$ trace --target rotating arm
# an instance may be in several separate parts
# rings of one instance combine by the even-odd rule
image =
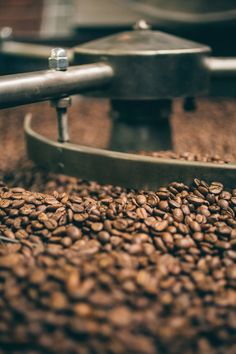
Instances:
[[[4,55],[19,58],[24,58],[22,59],[28,58],[33,60],[34,59],[40,59],[47,60],[52,47],[44,45],[35,44],[29,43],[19,42],[11,40],[6,40],[8,41],[3,41],[1,45],[1,55]],[[67,50],[68,56],[69,61],[71,62],[73,58],[73,51],[71,50]]]
[[[42,101],[52,99],[56,97],[62,97],[79,93],[87,90],[96,88],[108,84],[113,77],[113,68],[107,64],[101,63],[95,63],[95,64],[76,66],[70,68],[66,71],[59,71],[53,70],[34,72],[25,74],[11,75],[4,76],[0,78],[0,108],[5,108]]]
[[[236,57],[227,58],[215,57],[210,57],[205,59],[205,63],[210,73],[213,77],[235,77],[236,75]]]

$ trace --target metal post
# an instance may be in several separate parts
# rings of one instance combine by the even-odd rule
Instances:
[[[71,98],[68,96],[62,98],[56,99],[51,101],[52,105],[56,108],[57,115],[58,131],[58,141],[62,143],[70,141],[69,140],[68,117],[68,111],[67,113],[68,108],[71,103]],[[51,50],[51,55],[49,58],[49,68],[53,70],[60,71],[66,71],[69,65],[67,54],[65,50],[61,48],[55,48]]]

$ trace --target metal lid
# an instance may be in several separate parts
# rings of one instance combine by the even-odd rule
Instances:
[[[110,36],[97,40],[89,42],[75,49],[76,52],[97,55],[112,55],[123,56],[132,55],[136,56],[151,55],[176,54],[198,53],[211,51],[207,46],[184,39],[165,33],[159,31],[145,30],[137,30],[135,31],[125,32]]]
[[[206,46],[168,34],[157,31],[151,31],[144,26],[144,29],[139,28],[135,31],[125,32],[111,36],[87,43],[74,49],[74,59],[77,64],[85,64],[99,62],[105,62],[112,66],[115,76],[107,90],[98,93],[101,96],[116,99],[171,99],[177,97],[195,96],[200,95],[208,91],[209,83],[209,73],[205,63],[205,58],[210,54],[210,49]]]

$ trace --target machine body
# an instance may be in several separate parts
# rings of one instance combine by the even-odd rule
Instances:
[[[150,30],[143,22],[139,22],[134,30],[94,41],[73,49],[73,63],[77,65],[68,69],[68,57],[63,49],[53,49],[49,61],[50,70],[42,72],[5,76],[0,79],[0,108],[46,100],[50,100],[57,111],[58,121],[58,143],[47,140],[32,131],[28,116],[25,128],[30,157],[37,163],[57,172],[72,174],[79,177],[118,184],[130,187],[152,188],[166,182],[169,177],[174,179],[179,173],[189,179],[191,169],[200,176],[211,176],[210,169],[220,176],[225,170],[224,183],[226,177],[230,182],[236,175],[236,165],[218,166],[211,164],[190,163],[181,161],[175,162],[126,153],[141,150],[159,150],[172,148],[170,120],[172,100],[178,97],[186,98],[185,109],[194,109],[194,97],[208,93],[211,76],[236,74],[236,59],[232,58],[226,60],[210,57],[211,51],[209,47],[164,33]],[[102,150],[73,145],[68,142],[67,112],[70,102],[69,96],[81,92],[98,97],[108,97],[111,102],[111,115],[113,122],[110,146],[113,151]],[[134,171],[141,171],[141,165],[143,173],[132,183]],[[151,175],[152,167],[154,173],[159,175],[154,181]],[[123,160],[123,169],[120,168]]]

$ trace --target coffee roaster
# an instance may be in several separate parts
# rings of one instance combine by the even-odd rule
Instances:
[[[222,58],[213,56],[208,46],[160,31],[152,30],[145,21],[141,20],[134,26],[133,30],[94,40],[75,47],[67,51],[62,48],[52,48],[27,44],[18,44],[6,39],[2,45],[2,56],[7,55],[41,59],[46,61],[49,56],[49,70],[2,76],[0,80],[0,107],[4,108],[42,101],[50,100],[57,113],[58,121],[58,141],[52,141],[33,131],[31,127],[31,115],[27,115],[25,122],[25,137],[30,158],[41,166],[58,173],[73,175],[77,177],[136,188],[155,188],[176,179],[181,176],[183,182],[189,183],[194,177],[219,180],[228,185],[232,185],[236,175],[236,165],[230,164],[216,165],[212,163],[189,162],[136,155],[136,151],[170,150],[172,146],[172,135],[169,122],[173,100],[180,97],[184,99],[184,110],[195,110],[195,97],[205,95],[209,92],[212,79],[222,77],[233,77],[236,73],[236,58],[232,57]],[[105,150],[71,144],[68,132],[67,110],[71,102],[70,95],[83,94],[92,96],[109,98],[111,107],[112,130],[109,149]]]

